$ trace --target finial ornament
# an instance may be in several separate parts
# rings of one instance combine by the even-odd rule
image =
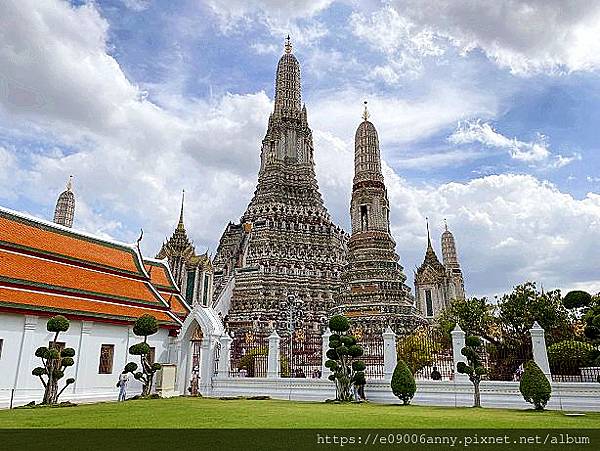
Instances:
[[[181,204],[180,217],[179,221],[182,225],[183,223],[184,208],[185,190],[182,190],[182,199]]]
[[[429,226],[428,216],[427,218],[426,216],[427,237],[428,241],[428,248],[430,248],[432,247],[431,242]]]
[[[448,231],[448,226],[446,218],[444,218],[444,220],[445,230]]]
[[[288,54],[292,52],[292,48],[291,39],[289,35],[289,33],[285,41],[285,53]]]
[[[72,189],[72,183],[73,175],[70,175],[68,180],[67,183],[66,189],[67,191],[71,191]]]
[[[367,101],[364,101],[364,109],[362,117],[364,121],[367,121],[369,119],[370,115],[367,108]]]

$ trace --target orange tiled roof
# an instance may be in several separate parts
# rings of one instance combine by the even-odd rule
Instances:
[[[185,304],[182,297],[178,294],[168,292],[164,291],[158,291],[166,303],[170,304],[172,311],[180,316],[186,316],[190,312],[189,308]]]
[[[14,310],[60,312],[66,315],[99,317],[109,320],[132,322],[144,313],[152,314],[164,325],[178,327],[188,311],[172,282],[167,268],[164,277],[168,284],[160,290],[166,290],[176,298],[171,308],[152,283],[139,255],[135,249],[124,244],[114,243],[54,225],[45,221],[25,218],[19,214],[0,208],[0,308]],[[162,271],[157,270],[157,278]],[[159,262],[158,270],[163,264]]]
[[[0,250],[0,281],[31,286],[41,285],[45,288],[54,291],[58,290],[81,294],[114,298],[132,302],[137,302],[164,305],[162,301],[148,283],[142,281],[71,265],[7,251]]]
[[[150,261],[145,258],[144,263],[147,271],[150,276],[152,284],[157,288],[160,287],[169,290],[175,291],[179,291],[177,287],[174,283],[170,274],[170,272],[166,264],[161,262],[155,261]]]
[[[160,261],[144,259],[144,263],[147,271],[151,278],[151,282],[160,294],[167,304],[171,305],[171,310],[179,316],[184,317],[189,313],[190,309],[183,299],[177,286],[176,286],[167,263],[163,261]]]
[[[60,227],[55,227],[42,221],[37,222],[32,219],[25,218],[0,209],[0,244],[13,249],[29,250],[51,256],[59,256],[76,261],[124,272],[140,275],[142,271],[134,249],[128,246],[99,239],[67,230]]]
[[[84,316],[88,314],[105,317],[109,319],[129,319],[133,321],[143,314],[150,314],[156,317],[159,322],[171,324],[175,322],[168,312],[142,307],[117,304],[92,300],[84,298],[21,290],[4,287],[0,287],[0,306],[18,309],[42,310],[61,313],[68,315],[69,313]]]

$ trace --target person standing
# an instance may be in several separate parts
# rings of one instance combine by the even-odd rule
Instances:
[[[119,379],[117,385],[119,388],[119,392],[118,401],[125,401],[126,397],[126,392],[129,376],[130,375],[126,372],[124,371],[120,374]]]

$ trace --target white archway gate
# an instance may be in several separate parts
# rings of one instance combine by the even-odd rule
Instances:
[[[211,380],[215,367],[215,355],[220,343],[219,339],[225,332],[223,326],[213,308],[196,305],[187,317],[181,329],[180,335],[177,339],[178,354],[177,389],[183,395],[191,394],[196,392],[203,395],[208,395],[211,387]]]

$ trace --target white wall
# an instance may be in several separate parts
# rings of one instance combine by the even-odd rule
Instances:
[[[130,327],[100,322],[80,321],[71,321],[69,330],[60,334],[58,340],[75,349],[75,365],[66,369],[63,381],[72,376],[77,381],[62,394],[60,400],[83,401],[114,399],[119,395],[116,383],[125,364],[129,361],[134,361],[139,364],[139,357],[128,355],[128,347],[142,340],[133,334]],[[31,374],[32,369],[41,365],[41,360],[34,355],[36,349],[41,346],[48,346],[54,335],[46,330],[47,317],[38,317],[26,315],[0,313],[0,339],[4,340],[2,354],[0,358],[0,407],[9,406],[12,389],[14,389],[14,405],[21,405],[33,400],[40,401],[43,395],[43,388],[39,379]],[[169,345],[171,340],[166,329],[160,329],[158,333],[148,338],[149,345],[156,348],[156,362],[169,363]],[[113,374],[98,374],[101,344],[114,344]],[[131,377],[128,389],[129,396],[139,393],[142,386]]]
[[[334,384],[327,379],[293,378],[215,378],[212,382],[212,389],[209,396],[247,396],[266,395],[276,399],[308,401],[322,401],[335,398]],[[417,381],[417,391],[412,403],[416,405],[451,406],[473,406],[473,385],[469,382],[439,381]],[[600,383],[552,383],[552,397],[546,409],[557,410],[584,411],[600,411]],[[519,389],[519,382],[483,381],[481,385],[481,399],[483,407],[496,408],[529,409],[533,406],[524,401]],[[365,387],[365,393],[368,400],[376,403],[397,404],[402,402],[392,394],[389,380],[370,380]]]

